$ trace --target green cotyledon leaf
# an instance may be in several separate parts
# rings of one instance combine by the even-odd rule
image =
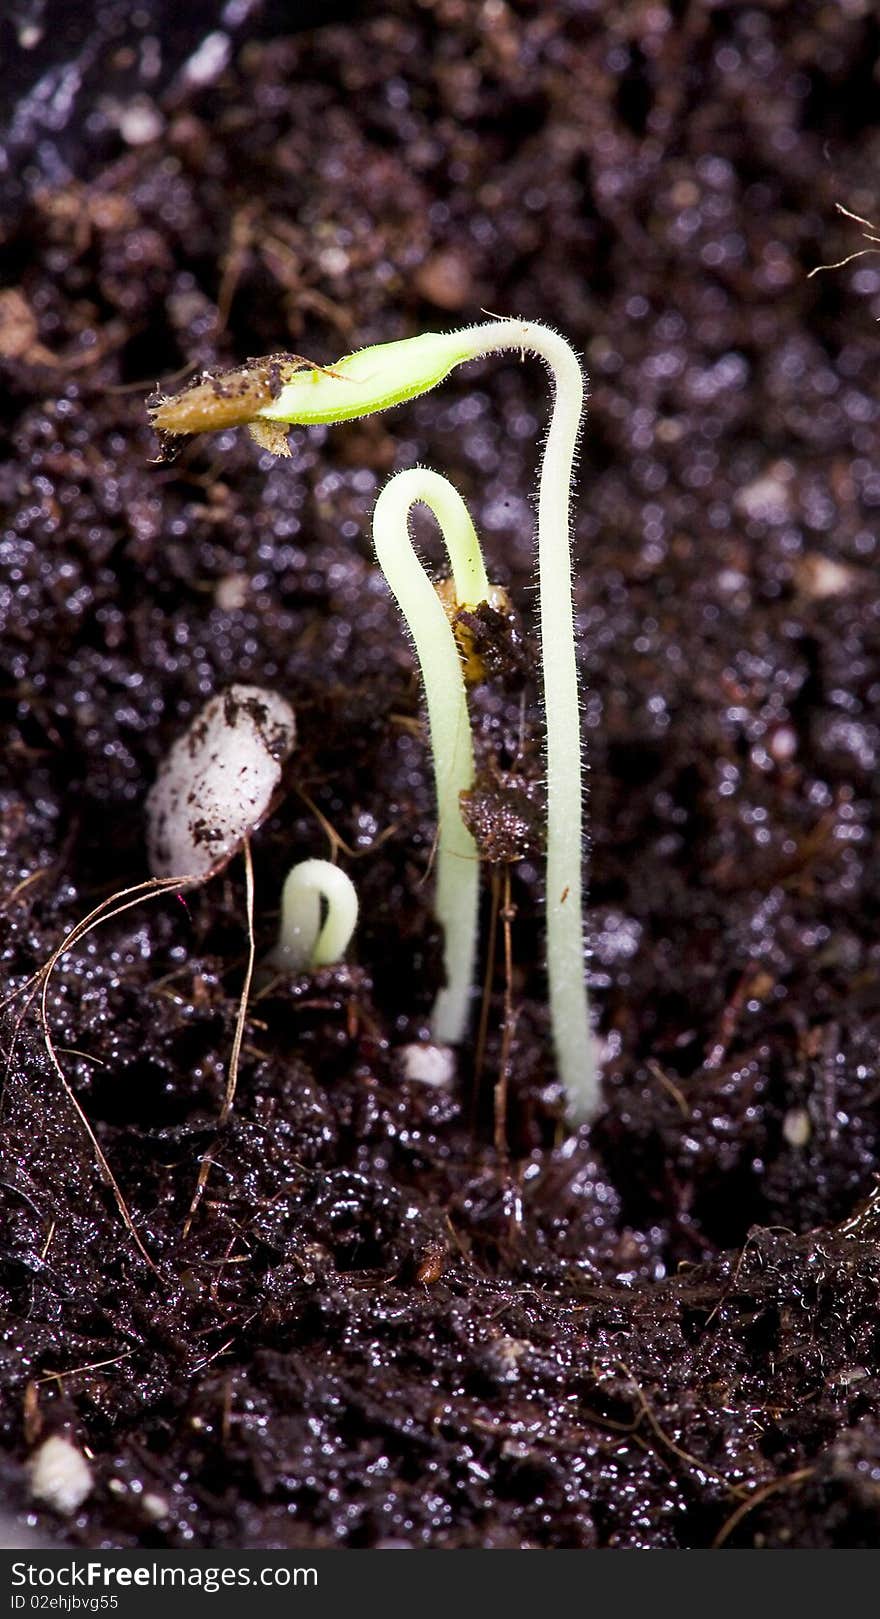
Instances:
[[[456,365],[471,357],[472,337],[471,333],[424,333],[412,338],[371,346],[346,356],[328,368],[297,371],[281,389],[276,398],[255,413],[263,420],[303,425],[342,422],[376,412],[421,395],[440,383]]]

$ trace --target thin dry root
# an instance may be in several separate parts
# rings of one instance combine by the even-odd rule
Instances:
[[[835,207],[845,217],[865,227],[862,233],[864,239],[870,243],[877,244],[854,251],[838,261],[814,267],[808,274],[808,280],[820,272],[837,270],[864,256],[877,253],[880,249],[880,236],[873,234],[878,228],[872,222],[854,213],[838,202]]]
[[[240,997],[236,1025],[230,1057],[225,1096],[217,1127],[222,1128],[227,1122],[233,1107],[239,1071],[241,1050],[254,970],[256,945],[254,927],[254,876],[250,842],[246,836],[242,848],[245,865],[246,889],[246,909],[248,936],[248,952],[245,976]],[[183,1229],[184,1238],[188,1235],[206,1187],[215,1149],[211,1148],[202,1158],[196,1186]]]
[[[62,956],[97,926],[122,914],[145,899],[168,891],[193,886],[197,879],[171,877],[150,879],[109,896],[75,925],[44,964],[15,994],[26,994],[27,998],[15,1026],[7,1067],[11,1068],[18,1031],[34,999],[39,996],[40,1022],[47,1054],[64,1092],[88,1139],[103,1179],[112,1192],[124,1224],[141,1257],[152,1272],[158,1276],[160,1272],[143,1244],[123,1195],[87,1116],[64,1073],[52,1038],[48,1013],[48,989],[53,972]],[[14,999],[14,995],[6,998],[2,1006]]]

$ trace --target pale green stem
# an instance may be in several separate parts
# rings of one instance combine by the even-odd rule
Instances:
[[[373,516],[373,537],[378,560],[412,634],[424,684],[435,776],[438,825],[436,860],[435,913],[443,928],[446,983],[437,996],[432,1016],[432,1031],[436,1040],[455,1045],[465,1037],[476,957],[479,887],[479,853],[461,817],[460,795],[474,784],[474,757],[460,654],[443,606],[415,551],[409,532],[409,514],[417,503],[429,507],[438,522],[451,565],[458,603],[475,605],[488,597],[489,585],[473,524],[461,496],[445,478],[428,469],[415,469],[395,475],[380,493]]]
[[[282,892],[280,933],[277,945],[267,959],[270,965],[290,972],[299,972],[335,963],[341,959],[349,944],[357,922],[358,902],[356,891],[350,879],[339,867],[321,859],[309,859],[296,864],[288,874]],[[321,918],[322,900],[327,909],[323,922]]]
[[[598,1072],[587,999],[582,916],[582,762],[571,579],[570,501],[574,459],[583,407],[583,377],[575,354],[562,338],[542,325],[518,320],[501,320],[446,334],[428,333],[406,341],[373,347],[344,358],[331,370],[298,373],[260,414],[268,419],[301,423],[338,421],[368,414],[428,391],[460,363],[501,350],[532,352],[546,363],[554,384],[553,408],[540,475],[538,526],[538,557],[546,735],[548,806],[547,833],[547,961],[552,1027],[559,1071],[573,1119],[592,1119],[599,1106]]]
[[[575,456],[584,403],[584,384],[580,364],[568,343],[552,330],[532,323],[502,322],[470,329],[473,356],[509,349],[529,350],[543,360],[550,371],[554,390],[553,407],[540,474],[537,532],[541,639],[546,735],[547,795],[546,914],[548,984],[555,1053],[571,1116],[575,1120],[592,1120],[599,1107],[599,1077],[587,995],[582,892],[583,834],[583,772],[571,570],[570,506]]]

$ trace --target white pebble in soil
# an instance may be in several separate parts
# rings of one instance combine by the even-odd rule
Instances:
[[[31,1457],[28,1466],[31,1496],[64,1516],[73,1516],[91,1492],[93,1485],[92,1473],[84,1456],[70,1441],[58,1435],[53,1435],[44,1441]]]
[[[402,1046],[397,1054],[402,1076],[406,1080],[440,1089],[448,1089],[453,1083],[456,1068],[455,1055],[451,1047],[437,1044],[414,1044]]]

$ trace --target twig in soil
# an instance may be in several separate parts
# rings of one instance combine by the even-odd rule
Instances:
[[[53,1219],[46,1237],[43,1248],[40,1255],[41,1262],[45,1265],[57,1227],[57,1221]]]
[[[632,1384],[632,1390],[644,1415],[657,1438],[681,1461],[703,1473],[710,1475],[723,1485],[735,1496],[743,1495],[745,1487],[731,1482],[713,1465],[683,1449],[667,1434],[652,1410],[646,1395],[629,1367],[621,1361],[617,1364]]]
[[[839,261],[814,267],[808,274],[808,280],[820,272],[837,270],[864,256],[877,253],[880,249],[880,236],[869,234],[877,230],[877,226],[872,222],[854,213],[841,204],[836,202],[835,206],[840,214],[866,228],[862,233],[864,240],[874,245],[852,252]]]
[[[20,1187],[11,1182],[0,1180],[0,1186],[22,1199],[34,1212],[41,1221],[43,1218],[43,1212],[32,1197]]]
[[[724,1544],[745,1516],[773,1494],[800,1484],[813,1476],[816,1471],[814,1467],[806,1467],[754,1489],[729,1517],[712,1542],[712,1549],[718,1549]]]
[[[242,844],[246,885],[246,912],[248,939],[248,950],[245,975],[240,998],[230,1058],[226,1090],[218,1122],[219,1130],[225,1126],[232,1110],[237,1086],[240,1057],[255,960],[254,903],[254,878],[250,839],[245,834]],[[206,1187],[216,1142],[202,1158],[196,1186],[183,1229],[183,1237],[188,1235]]]
[[[115,892],[103,900],[73,927],[62,942],[42,966],[35,971],[23,984],[19,985],[0,1001],[0,1012],[30,990],[24,1013],[31,1005],[45,977],[53,972],[58,960],[83,937],[102,921],[111,920],[146,899],[172,889],[184,890],[188,887],[201,885],[202,877],[151,877],[137,884]],[[112,911],[108,909],[119,899],[126,899],[127,903]]]
[[[654,1058],[649,1058],[646,1063],[647,1070],[651,1073],[674,1100],[684,1118],[688,1119],[691,1115],[691,1111],[683,1092],[665,1072]]]
[[[737,1259],[733,1273],[704,1323],[704,1328],[708,1327],[731,1295],[736,1291],[750,1246],[761,1235],[768,1232],[778,1232],[793,1238],[795,1234],[790,1228],[782,1226],[763,1226],[750,1228]]]
[[[191,1369],[192,1375],[204,1369],[230,1348],[236,1340],[234,1335],[223,1343],[214,1353],[195,1364]]]
[[[491,875],[491,902],[486,960],[474,1063],[471,1111],[471,1129],[475,1128],[480,1086],[485,1058],[492,987],[494,978],[498,920],[500,905],[500,874],[497,867],[493,867]]]
[[[100,1361],[61,1372],[50,1372],[35,1379],[33,1383],[34,1388],[53,1381],[61,1385],[68,1379],[108,1366],[115,1364],[135,1353],[134,1349],[129,1349],[116,1356]]]
[[[214,335],[219,335],[225,330],[238,283],[244,270],[254,238],[254,225],[258,210],[254,204],[246,204],[234,213],[230,227],[228,248],[223,260],[221,283],[217,298],[217,319]]]
[[[499,1059],[499,1071],[494,1093],[495,1118],[494,1123],[494,1143],[500,1162],[506,1162],[508,1152],[507,1139],[507,1107],[511,1051],[515,1030],[516,1017],[514,1012],[512,996],[512,922],[516,912],[511,902],[510,869],[507,865],[504,870],[504,894],[501,915],[503,927],[504,961],[504,992],[501,1049]]]
[[[250,840],[246,835],[242,849],[245,868],[246,890],[246,912],[248,943],[248,951],[245,975],[241,993],[230,1059],[227,1087],[219,1122],[221,1126],[225,1124],[232,1109],[237,1085],[241,1048],[248,1002],[253,975],[255,954],[254,911],[254,876]]]
[[[223,1271],[227,1265],[246,1263],[250,1257],[249,1255],[235,1256],[231,1252],[239,1238],[239,1231],[235,1230],[230,1240],[224,1255],[220,1262],[216,1273],[210,1285],[209,1293],[212,1301],[217,1309],[221,1309],[218,1291]]]
[[[52,873],[55,863],[35,870],[30,873],[17,884],[13,888],[0,903],[0,912],[4,912],[14,905],[17,899],[36,882]]]
[[[200,878],[158,878],[149,879],[113,894],[103,901],[75,926],[38,971],[0,1004],[0,1009],[24,993],[27,997],[14,1027],[7,1063],[7,1079],[11,1068],[19,1031],[30,1007],[38,995],[40,1020],[47,1055],[67,1098],[88,1138],[101,1175],[112,1192],[122,1219],[137,1250],[153,1274],[159,1277],[160,1273],[141,1240],[123,1195],[92,1127],[61,1066],[51,1034],[48,1009],[48,989],[53,972],[62,956],[102,922],[113,920],[142,901],[173,889],[180,890],[198,883]]]
[[[349,860],[359,860],[374,853],[398,831],[399,827],[396,822],[383,829],[369,845],[358,849],[351,847],[341,836],[328,818],[304,789],[297,784],[294,790],[315,818],[327,837],[331,847],[331,859],[334,863],[340,850]]]
[[[704,1069],[710,1071],[719,1068],[723,1062],[735,1035],[743,1009],[757,974],[760,970],[760,964],[754,961],[748,961],[722,1011],[714,1042],[704,1059]]]

